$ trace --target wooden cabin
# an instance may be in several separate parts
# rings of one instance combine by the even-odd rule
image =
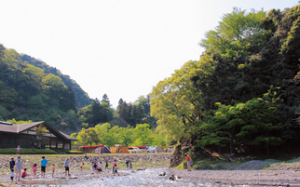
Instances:
[[[57,130],[49,125],[43,121],[23,124],[13,124],[5,122],[0,122],[0,148],[16,148],[19,144],[23,148],[36,148],[40,149],[71,150],[71,141],[77,141],[77,139],[72,137]]]

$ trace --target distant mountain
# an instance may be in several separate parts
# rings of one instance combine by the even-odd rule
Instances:
[[[62,74],[60,71],[55,68],[48,65],[44,62],[36,59],[28,55],[25,54],[21,56],[21,60],[24,62],[28,62],[30,64],[35,66],[36,67],[43,69],[45,73],[50,73],[55,75],[61,78],[63,82],[66,86],[70,86],[74,91],[76,98],[76,105],[79,109],[80,108],[84,107],[92,103],[92,99],[90,99],[86,92],[84,92],[80,86],[75,81],[70,78],[70,76]]]

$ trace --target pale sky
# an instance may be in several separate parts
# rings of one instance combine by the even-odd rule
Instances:
[[[26,54],[43,61],[49,65],[58,69],[64,74],[68,75],[80,85],[85,92],[93,99],[101,99],[106,93],[115,109],[120,98],[128,102],[133,102],[141,95],[147,96],[158,82],[170,76],[186,62],[190,60],[198,60],[203,50],[198,44],[200,40],[204,38],[206,32],[215,28],[223,15],[232,11],[236,7],[250,11],[251,9],[267,11],[274,8],[282,10],[287,7],[291,7],[298,4],[298,0],[159,0],[47,0],[0,0],[0,41],[5,47],[14,49],[18,52]]]

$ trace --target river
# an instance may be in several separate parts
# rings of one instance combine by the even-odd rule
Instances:
[[[150,169],[141,170],[126,176],[106,177],[98,179],[91,179],[83,181],[72,181],[70,180],[69,184],[65,184],[64,186],[85,187],[116,186],[128,187],[143,186],[157,186],[172,187],[176,186],[185,187],[192,187],[201,186],[214,187],[212,186],[227,187],[232,185],[214,184],[204,181],[195,180],[187,179],[180,179],[176,181],[170,180],[169,178],[172,173],[166,168],[152,168]],[[159,172],[160,173],[164,171],[166,171],[166,176],[158,176]],[[241,186],[245,187],[249,185],[235,185],[241,187]]]

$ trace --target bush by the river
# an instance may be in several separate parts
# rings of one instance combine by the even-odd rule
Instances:
[[[83,152],[81,151],[75,151],[69,150],[71,151],[66,151],[67,154],[83,154]]]

